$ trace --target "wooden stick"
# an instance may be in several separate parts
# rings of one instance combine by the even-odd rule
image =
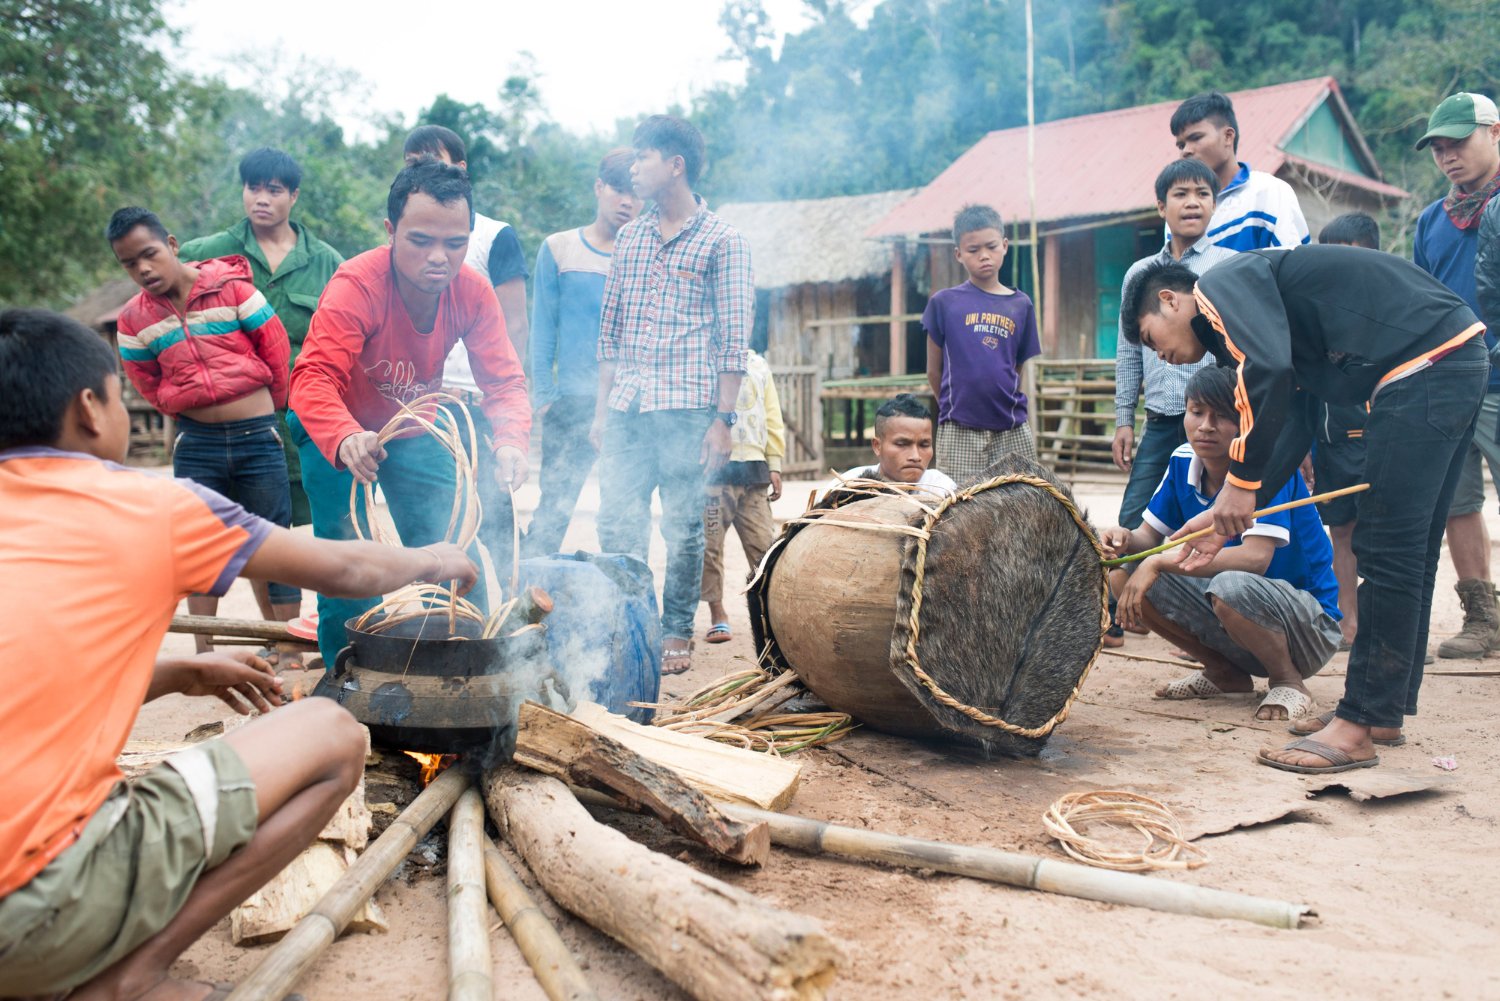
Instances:
[[[168,630],[172,632],[214,636],[230,636],[244,638],[297,643],[309,642],[293,635],[285,622],[276,621],[232,619],[213,616],[179,615],[173,617]]]
[[[1250,517],[1254,519],[1311,504],[1321,503],[1333,499],[1369,489],[1369,484],[1365,483],[1323,493],[1255,511]],[[1136,554],[1101,561],[1105,567],[1119,566],[1170,550],[1186,543],[1214,533],[1215,529],[1211,526]]]
[[[677,832],[704,845],[722,857],[744,865],[762,865],[769,856],[770,842],[765,824],[731,821],[700,792],[686,784],[673,770],[653,762],[578,720],[528,701],[519,708],[514,761],[518,764],[585,787],[609,789],[643,805]]]
[[[268,952],[256,969],[233,989],[227,1001],[280,1001],[323,951],[334,941],[359,909],[430,829],[446,813],[470,783],[468,776],[456,766],[443,772],[421,792],[316,905],[313,910]]]
[[[461,795],[449,815],[448,892],[449,1001],[494,1001],[488,928],[489,922],[485,883],[483,803],[477,790],[469,786]]]
[[[514,488],[508,481],[506,485],[510,507],[512,526],[512,571],[510,579],[510,593],[513,597],[518,594],[519,584],[520,540],[519,520],[515,502]]]
[[[561,906],[628,947],[699,1001],[820,1001],[836,975],[839,954],[817,920],[774,907],[740,889],[636,843],[593,819],[560,781],[510,766],[490,771],[485,778],[486,801],[491,817],[549,895]]]
[[[530,966],[543,990],[551,1001],[598,1001],[597,996],[568,948],[555,929],[539,909],[525,886],[494,844],[486,837],[484,841],[484,871],[490,899],[512,936],[519,950]]]
[[[932,869],[1009,885],[1081,898],[1204,917],[1237,919],[1284,929],[1298,929],[1302,918],[1317,913],[1308,906],[1164,880],[1138,874],[1103,870],[1068,862],[986,848],[935,841],[852,828],[736,804],[719,803],[724,813],[745,821],[758,820],[769,824],[773,844],[815,854],[828,853],[912,868]],[[587,790],[573,790],[582,802],[619,809],[619,802]]]
[[[1165,664],[1195,670],[1203,670],[1203,665],[1196,661],[1177,658],[1165,658],[1126,652],[1113,649],[1105,648],[1101,650],[1101,654],[1111,656],[1133,660],[1154,663]]]

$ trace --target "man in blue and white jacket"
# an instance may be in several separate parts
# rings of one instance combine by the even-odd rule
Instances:
[[[1169,124],[1181,156],[1200,160],[1216,174],[1221,190],[1205,237],[1213,244],[1236,252],[1277,247],[1292,247],[1309,242],[1309,230],[1293,189],[1286,182],[1237,160],[1239,129],[1231,100],[1223,93],[1213,92],[1188,98],[1176,109]]]

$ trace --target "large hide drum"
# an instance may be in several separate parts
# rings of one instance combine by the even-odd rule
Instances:
[[[772,661],[792,668],[818,697],[873,728],[902,735],[964,739],[1007,754],[1035,755],[1064,716],[1099,651],[1108,621],[1105,578],[1094,533],[1077,513],[1068,491],[1036,463],[1009,456],[949,500],[888,487],[831,491],[820,504],[783,529],[750,591],[751,617],[759,649],[769,644]]]

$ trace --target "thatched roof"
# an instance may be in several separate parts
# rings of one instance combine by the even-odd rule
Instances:
[[[887,273],[892,263],[889,244],[863,238],[864,233],[917,190],[910,189],[861,195],[808,200],[727,203],[713,210],[741,232],[750,243],[756,288],[766,290],[809,283],[839,282]]]
[[[117,279],[102,284],[65,311],[65,315],[95,329],[101,329],[108,323],[113,322],[121,309],[140,289],[130,279]]]

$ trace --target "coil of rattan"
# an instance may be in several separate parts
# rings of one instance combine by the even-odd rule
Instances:
[[[1069,856],[1082,863],[1115,871],[1186,870],[1198,868],[1210,861],[1207,852],[1184,839],[1177,819],[1165,805],[1156,800],[1124,790],[1096,790],[1068,794],[1054,802],[1042,816],[1043,826]],[[1139,838],[1139,849],[1123,848],[1120,843]]]

